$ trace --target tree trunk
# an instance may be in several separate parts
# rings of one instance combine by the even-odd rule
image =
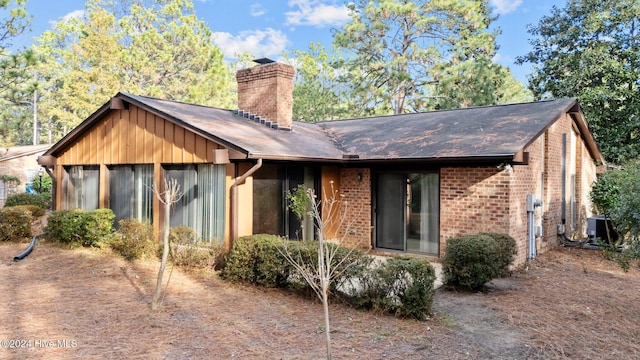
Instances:
[[[328,304],[328,287],[323,288],[323,295],[322,299],[324,314],[325,328],[326,348],[327,356],[327,360],[331,360],[332,358],[331,346],[330,323]]]
[[[171,195],[169,191],[165,191],[165,206],[163,240],[163,250],[160,268],[159,269],[155,293],[152,300],[151,307],[152,310],[157,310],[159,306],[159,300],[161,295],[163,278],[163,274],[168,260],[169,248],[169,232],[170,224],[169,224],[171,204]]]
[[[326,262],[325,255],[325,242],[323,234],[319,230],[318,235],[318,273],[320,282],[320,286],[322,294],[321,300],[322,300],[324,315],[327,359],[332,360],[331,348],[330,327],[330,322],[328,304],[328,294],[330,279],[329,277],[331,264]]]

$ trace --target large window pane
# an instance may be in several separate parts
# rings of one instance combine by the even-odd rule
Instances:
[[[253,233],[258,234],[264,233],[285,236],[293,240],[307,240],[314,239],[314,224],[312,216],[307,216],[301,221],[290,208],[285,195],[289,192],[294,192],[299,185],[317,190],[316,179],[317,169],[310,166],[290,166],[264,165],[253,177]]]
[[[153,206],[153,165],[122,165],[109,167],[109,184],[110,188],[109,197],[109,206],[114,212],[116,216],[116,224],[119,220],[132,218],[147,222],[152,222]]]
[[[63,209],[73,209],[94,210],[99,208],[99,166],[69,166],[65,168],[65,173],[63,179]]]
[[[283,191],[283,180],[278,167],[274,165],[264,165],[259,171],[254,174],[253,181],[253,232],[257,234],[269,234],[284,235],[284,231],[283,226],[284,222],[283,217],[284,196]]]
[[[224,237],[225,174],[226,169],[225,165],[201,164],[202,165],[169,166],[165,167],[165,176],[168,180],[175,179],[180,186],[182,197],[175,205],[171,213],[170,223],[171,227],[180,226],[187,226],[195,229],[200,237],[205,240],[222,242]]]
[[[439,179],[438,174],[434,173],[409,174],[409,182],[407,190],[408,203],[407,232],[407,250],[434,254],[438,254],[439,242]]]

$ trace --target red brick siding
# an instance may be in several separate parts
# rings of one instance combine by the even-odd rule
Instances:
[[[459,235],[483,232],[494,232],[507,233],[516,240],[518,252],[515,263],[519,265],[526,261],[528,250],[528,230],[526,204],[526,194],[535,194],[544,204],[535,211],[535,225],[543,225],[543,236],[537,239],[538,252],[542,252],[558,243],[556,228],[561,222],[562,194],[562,134],[573,132],[571,116],[567,115],[562,117],[525,149],[529,154],[529,163],[525,165],[513,165],[510,170],[498,169],[497,165],[468,167],[444,167],[440,169],[440,258],[446,253],[446,239]],[[339,233],[347,245],[370,248],[372,244],[371,195],[371,170],[362,168],[340,169],[340,189],[348,202],[349,211],[355,219],[349,231]],[[594,162],[579,135],[576,144],[576,195],[579,212],[578,224],[579,234],[584,235],[585,218],[591,215],[589,192],[596,175]]]
[[[442,168],[440,172],[440,257],[446,250],[446,240],[452,237],[463,234],[473,234],[479,232],[498,232],[507,233],[509,228],[509,176],[494,166],[489,167],[452,167]]]
[[[370,249],[372,245],[371,200],[371,174],[370,169],[364,168],[342,168],[340,174],[340,191],[347,206],[347,215],[346,222],[349,226],[342,226],[339,230],[339,237],[345,245],[366,249]]]
[[[279,126],[287,127],[291,127],[292,119],[292,106],[293,100],[292,96],[294,69],[292,66],[279,63],[271,63],[246,69],[239,70],[236,75],[238,87],[238,108],[260,116],[274,122],[277,122]]]
[[[516,240],[517,252],[515,264],[521,264],[526,261],[528,252],[528,222],[526,204],[526,199],[528,194],[534,194],[538,200],[543,198],[542,189],[542,173],[544,170],[544,153],[545,137],[541,136],[524,150],[529,153],[529,163],[526,165],[513,165],[513,170],[509,177],[510,181],[509,190],[510,198],[509,215],[509,229],[507,233]],[[543,206],[536,208],[534,225],[542,225],[542,215],[545,205],[543,199]],[[540,237],[536,243],[542,244]]]

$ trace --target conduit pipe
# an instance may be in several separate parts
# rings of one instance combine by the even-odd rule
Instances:
[[[230,249],[233,245],[233,242],[237,239],[238,235],[238,186],[242,184],[246,179],[262,167],[263,162],[261,158],[259,158],[254,166],[250,168],[247,172],[240,176],[235,178],[231,186],[231,197],[230,201],[231,211],[230,247]]]
[[[535,208],[542,206],[542,201],[536,198],[535,194],[526,194],[526,204],[528,227],[528,260],[534,260],[537,254],[537,249],[535,227]]]
[[[16,262],[23,259],[30,254],[35,246],[37,237],[37,235],[36,235],[34,236],[33,236],[32,240],[29,246],[21,253],[13,258],[13,261]]]

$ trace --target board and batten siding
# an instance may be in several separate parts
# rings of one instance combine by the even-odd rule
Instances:
[[[165,163],[204,163],[213,162],[213,150],[221,146],[161,117],[130,104],[130,110],[113,110],[94,126],[86,131],[85,134],[58,156],[57,165],[136,164]]]
[[[111,110],[91,127],[87,129],[80,137],[57,155],[55,174],[57,179],[63,179],[63,166],[82,165],[100,165],[100,184],[99,207],[108,208],[109,191],[107,165],[154,164],[154,184],[163,184],[161,166],[167,164],[181,164],[212,163],[214,159],[214,150],[222,146],[162,117],[131,104],[128,110]],[[154,209],[153,222],[156,227],[161,223],[161,207],[158,199],[154,198]],[[56,193],[56,204],[61,204],[62,194],[59,181]],[[233,172],[233,166],[229,164],[227,168],[227,192],[230,176]]]

